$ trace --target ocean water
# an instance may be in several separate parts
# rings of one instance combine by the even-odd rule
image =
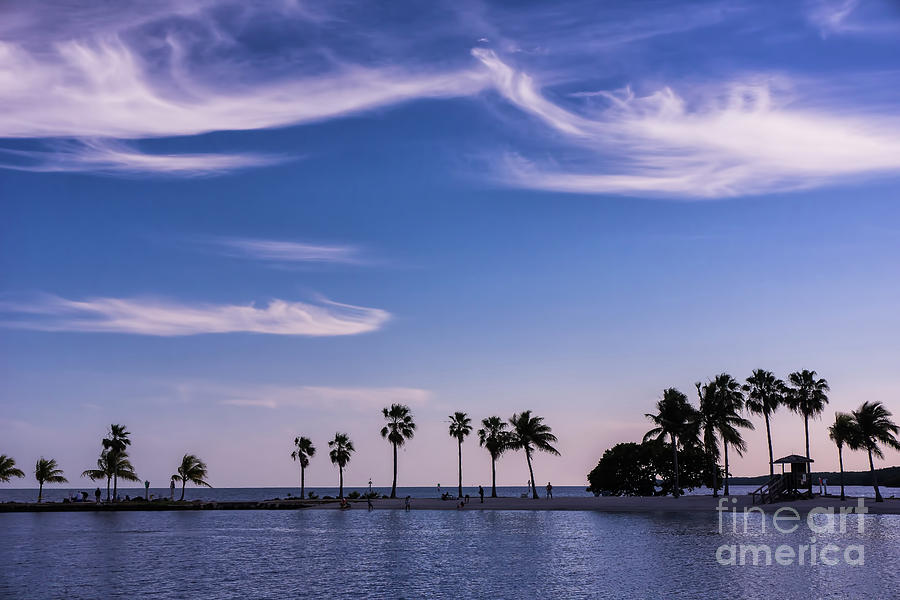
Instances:
[[[719,546],[740,543],[800,545],[810,543],[810,531],[803,528],[792,534],[760,533],[751,518],[749,533],[718,530],[717,514],[617,514],[586,511],[362,511],[314,510],[306,511],[229,511],[0,514],[0,599],[184,598],[257,599],[308,598],[686,598],[892,598],[900,591],[900,515],[866,515],[860,534],[853,518],[846,533],[818,534],[819,548],[832,541],[840,549],[854,544],[863,548],[863,564],[732,565],[720,565],[715,555]]]
[[[233,488],[206,488],[186,487],[185,500],[224,501],[258,501],[299,495],[299,488],[293,487]],[[77,488],[47,486],[43,491],[45,501],[59,501],[84,491],[88,492],[89,499],[93,500],[94,485]],[[0,502],[36,502],[38,489],[0,488]],[[440,496],[436,487],[397,487],[397,495],[402,498],[408,495],[414,498],[430,497],[435,498]],[[585,486],[553,486],[554,497],[591,497]],[[870,486],[846,486],[846,493],[851,496],[874,497],[874,489]],[[506,497],[518,497],[530,491],[525,486],[517,487],[498,487],[498,495]],[[320,498],[326,495],[337,497],[338,488],[310,486],[305,491],[315,491]],[[119,487],[119,497],[134,496],[144,497],[144,488]],[[733,485],[730,492],[734,495],[746,495],[759,486],[745,485]],[[900,488],[881,487],[881,493],[885,498],[900,497]],[[169,489],[151,487],[148,492],[155,497],[169,498]],[[345,495],[353,491],[366,492],[368,487],[344,486]],[[464,487],[463,493],[477,498],[477,487]],[[440,492],[449,492],[455,499],[457,487],[442,487]],[[380,494],[390,495],[390,487],[372,487]],[[829,494],[840,494],[839,486],[828,485]],[[693,494],[712,494],[705,488],[686,493]],[[539,496],[544,497],[545,489],[538,487]],[[176,500],[180,497],[181,489],[176,487]],[[491,494],[488,486],[485,490],[486,497]],[[104,486],[101,490],[104,499],[106,494]],[[818,485],[813,490],[818,493]]]

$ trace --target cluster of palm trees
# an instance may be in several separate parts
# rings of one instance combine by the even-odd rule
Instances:
[[[118,480],[137,482],[141,481],[130,461],[127,449],[131,444],[130,433],[124,425],[112,424],[107,434],[101,441],[102,449],[96,468],[83,471],[81,475],[94,481],[106,479],[106,502],[118,500],[117,487]],[[212,487],[205,480],[207,476],[207,465],[195,455],[185,454],[175,474],[171,476],[172,482],[182,482],[181,500],[183,500],[185,484],[189,482],[201,486]],[[34,477],[39,484],[38,502],[42,502],[42,491],[45,483],[67,483],[64,473],[59,467],[55,459],[46,459],[42,456],[35,465]],[[14,478],[24,478],[25,474],[15,466],[15,460],[5,455],[0,455],[0,482],[7,482]]]
[[[533,498],[538,499],[533,470],[532,456],[538,450],[559,456],[558,451],[553,445],[557,440],[550,427],[545,424],[543,417],[533,416],[530,410],[514,414],[507,422],[497,415],[482,419],[482,427],[477,432],[480,446],[487,450],[491,458],[492,481],[490,497],[496,497],[496,461],[506,450],[524,450],[531,478],[530,483]],[[391,444],[393,459],[393,475],[390,498],[396,498],[398,463],[398,449],[415,436],[416,425],[410,407],[400,404],[394,404],[381,410],[386,422],[379,433]],[[339,497],[343,498],[343,472],[355,450],[348,434],[339,432],[328,442],[330,461],[339,468]],[[458,498],[463,496],[462,445],[473,429],[471,418],[464,412],[456,412],[450,416],[449,435],[458,441]],[[301,489],[300,497],[305,498],[305,471],[317,450],[309,438],[299,436],[294,439],[294,447],[290,457],[300,464]]]
[[[714,495],[718,495],[718,462],[721,455],[724,460],[724,494],[729,495],[729,448],[741,456],[748,447],[740,430],[755,428],[744,415],[759,415],[764,418],[768,444],[770,477],[774,475],[774,459],[770,423],[775,412],[783,406],[803,417],[806,455],[809,461],[809,420],[820,416],[828,402],[829,384],[814,371],[802,370],[790,374],[786,383],[769,371],[757,368],[742,384],[729,374],[723,373],[704,384],[696,383],[700,408],[693,408],[685,394],[674,388],[666,389],[656,406],[657,414],[645,414],[656,426],[645,434],[644,440],[668,438],[673,449],[675,494],[679,494],[678,469],[678,448],[701,447],[710,462]],[[859,409],[848,414],[837,413],[835,423],[830,429],[831,437],[838,446],[841,472],[843,479],[842,448],[867,449],[877,501],[881,501],[872,456],[883,457],[880,445],[900,449],[897,439],[898,428],[890,419],[891,413],[879,402],[865,402]],[[845,495],[842,482],[842,500]],[[809,479],[810,491],[813,482]]]

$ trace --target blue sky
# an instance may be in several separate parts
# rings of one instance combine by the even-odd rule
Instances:
[[[108,423],[125,422],[134,433],[133,458],[140,475],[162,485],[187,450],[208,460],[213,485],[291,485],[297,477],[288,455],[294,435],[310,435],[321,451],[307,475],[311,485],[332,485],[337,478],[323,451],[334,430],[348,431],[358,447],[346,479],[390,484],[390,450],[378,434],[382,405],[409,403],[421,429],[401,456],[401,485],[455,482],[455,443],[446,433],[448,413],[464,409],[476,419],[530,408],[544,416],[560,438],[561,458],[539,457],[535,477],[578,486],[607,446],[643,435],[647,413],[666,386],[691,392],[694,384],[725,370],[742,379],[759,366],[780,374],[811,367],[829,380],[834,393],[825,416],[877,399],[897,412],[900,315],[900,219],[897,185],[900,168],[900,10],[893,2],[629,2],[394,5],[376,10],[349,3],[234,3],[217,0],[192,5],[120,3],[63,11],[47,6],[5,6],[0,24],[0,395],[0,450],[27,467],[40,455],[56,457],[70,476],[93,464]],[[775,419],[776,454],[802,451],[801,418],[784,412]],[[488,483],[490,462],[472,437],[464,449],[466,484]],[[748,432],[750,450],[733,468],[738,475],[765,472],[764,431]],[[838,460],[821,421],[812,428],[816,465],[834,469]],[[499,483],[522,484],[528,478],[524,457],[502,458]],[[865,468],[863,454],[846,459],[849,468]]]

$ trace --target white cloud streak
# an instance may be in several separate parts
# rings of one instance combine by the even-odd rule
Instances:
[[[900,171],[900,120],[896,116],[831,112],[788,104],[773,79],[755,79],[699,90],[698,99],[692,102],[667,87],[646,96],[637,96],[630,90],[596,94],[607,104],[579,114],[548,100],[528,75],[514,70],[488,50],[476,49],[472,52],[492,71],[497,91],[515,106],[537,118],[561,135],[588,159],[569,169],[508,154],[498,165],[506,182],[523,187],[579,193],[615,193],[710,198],[807,188],[862,175],[894,174]]]
[[[360,264],[364,262],[357,247],[346,245],[330,245],[288,241],[247,238],[214,238],[208,241],[220,250],[223,255],[279,263],[321,263],[344,264]]]
[[[6,327],[55,332],[98,332],[170,337],[217,333],[251,333],[318,337],[352,335],[379,330],[391,316],[383,310],[324,301],[320,304],[271,300],[267,306],[259,308],[254,305],[187,304],[161,300],[114,298],[95,298],[79,301],[46,295],[29,302],[0,302],[0,312],[16,314],[17,318],[1,323]]]

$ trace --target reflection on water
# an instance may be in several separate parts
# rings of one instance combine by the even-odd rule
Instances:
[[[706,597],[887,598],[900,589],[900,516],[866,516],[864,534],[851,527],[846,534],[832,536],[838,544],[859,543],[866,545],[865,566],[721,566],[716,562],[715,549],[724,543],[803,544],[810,531],[778,536],[718,534],[716,515],[650,515],[574,512],[336,511],[253,511],[0,514],[0,598],[177,598],[398,597],[407,598],[464,597],[527,598],[544,597],[689,598]]]

